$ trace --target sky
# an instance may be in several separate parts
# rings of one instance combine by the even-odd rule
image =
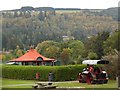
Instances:
[[[118,4],[119,0],[2,0],[0,3],[0,10],[6,10],[19,9],[23,6],[27,6],[38,7],[47,7],[62,8],[74,8],[89,9],[106,9],[112,7],[118,7]]]

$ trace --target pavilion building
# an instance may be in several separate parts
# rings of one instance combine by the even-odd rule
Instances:
[[[32,65],[36,66],[37,64],[37,66],[42,65],[40,66],[44,65],[49,66],[53,66],[55,61],[55,59],[47,58],[44,56],[43,56],[36,51],[35,49],[31,48],[28,52],[18,58],[11,60],[10,61],[10,62],[14,62],[19,65]]]

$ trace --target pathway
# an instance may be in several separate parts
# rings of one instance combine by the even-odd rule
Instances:
[[[0,88],[3,87],[8,87],[21,86],[32,86],[34,84],[14,84],[12,85],[4,85],[0,86]],[[55,84],[60,83],[68,83],[79,82],[77,81],[65,81],[61,82],[51,82]],[[40,83],[50,83],[46,81],[44,81],[46,82],[40,81]],[[70,87],[57,87],[60,88],[72,88]],[[71,87],[74,88],[85,88],[83,87]]]

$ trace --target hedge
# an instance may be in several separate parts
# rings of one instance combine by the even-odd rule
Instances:
[[[3,65],[2,69],[3,73],[2,71],[2,77],[5,78],[12,79],[16,79],[31,80],[35,80],[36,78],[36,73],[39,73],[40,75],[40,79],[38,79],[42,81],[46,81],[48,80],[48,76],[49,72],[52,72],[54,75],[55,76],[54,81],[63,81],[72,80],[76,80],[78,76],[78,73],[81,72],[84,67],[86,67],[86,65],[76,65],[60,66],[20,66],[6,65],[8,66],[4,65]]]

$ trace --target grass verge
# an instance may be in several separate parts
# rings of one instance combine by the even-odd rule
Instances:
[[[79,83],[78,81],[66,82],[55,82],[54,85],[57,85],[59,87],[71,87],[69,88],[76,87],[80,87],[89,88],[87,89],[92,88],[97,88],[101,89],[102,87],[102,90],[105,89],[103,90],[108,90],[105,88],[110,88],[108,89],[113,88],[117,88],[117,84],[115,80],[109,80],[108,84],[97,84],[89,85],[86,83]],[[36,83],[34,82],[38,82],[37,81],[29,80],[19,80],[7,79],[3,79],[2,82],[2,87],[5,88],[32,88],[32,85]]]

